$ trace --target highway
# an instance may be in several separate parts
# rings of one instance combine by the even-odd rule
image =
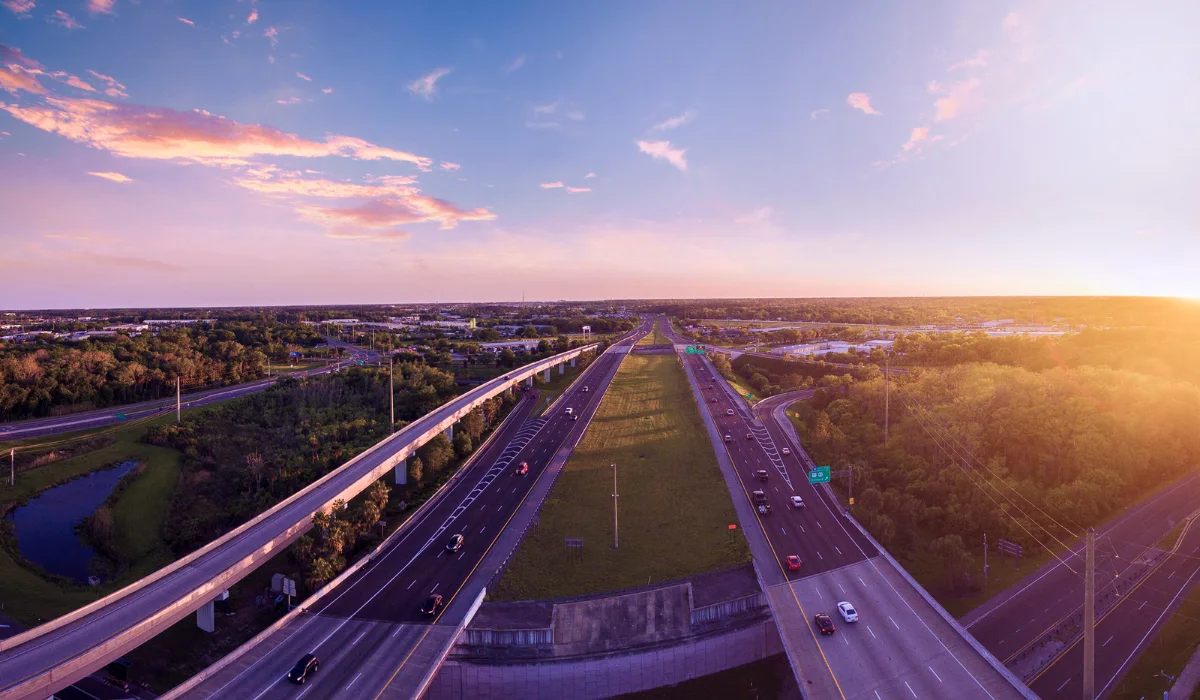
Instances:
[[[255,699],[310,697],[377,697],[386,691],[388,697],[402,696],[412,689],[402,684],[401,671],[432,629],[461,619],[443,620],[444,615],[454,618],[456,597],[495,543],[548,464],[570,438],[577,438],[585,429],[625,354],[611,349],[588,367],[540,418],[528,415],[538,401],[536,392],[529,392],[501,433],[483,450],[479,451],[425,513],[369,565],[326,594],[308,614],[296,618],[249,653],[186,692],[183,697]],[[316,654],[322,665],[310,684],[298,687],[283,676],[304,653]],[[445,595],[445,608],[436,616],[423,615],[418,608],[434,593]],[[454,534],[464,535],[464,546],[457,552],[447,552],[445,545]],[[528,462],[528,474],[518,474],[515,467]],[[581,417],[577,420],[566,414],[567,407]],[[628,347],[640,334],[619,344]]]
[[[19,440],[98,428],[152,415],[172,412],[176,406],[174,397],[160,399],[104,408],[61,416],[0,423],[0,441]],[[260,392],[279,380],[280,376],[183,395],[181,400],[183,408],[193,408],[241,397]],[[350,365],[357,361],[374,361],[379,356],[368,350],[328,338],[329,344],[346,347],[350,355],[347,359],[318,368],[282,375],[300,378],[325,374]]]
[[[249,522],[191,554],[104,599],[11,638],[0,641],[0,697],[45,697],[48,691],[66,686],[145,642],[214,597],[311,528],[311,515],[339,498],[346,499],[362,491],[427,441],[453,424],[482,401],[506,390],[513,384],[576,356],[584,349],[575,349],[516,369],[447,402]]]
[[[777,624],[813,697],[840,697],[848,699],[915,698],[1021,698],[1020,693],[931,608],[860,532],[841,517],[842,507],[807,481],[807,457],[792,431],[786,430],[770,415],[778,400],[751,412],[702,356],[682,355],[704,398],[704,405],[721,435],[721,442],[735,467],[741,491],[731,495],[750,505],[753,490],[764,489],[772,512],[755,516],[767,538],[773,562],[759,562],[760,567],[772,565],[785,582],[789,595],[778,596],[766,572],[762,573],[776,603]],[[813,616],[821,611],[834,617],[837,633],[827,636],[814,633]],[[847,624],[839,616],[835,605],[842,600],[854,604],[861,621]],[[789,571],[782,558],[797,554],[802,562],[800,571]],[[802,508],[791,507],[790,496],[799,495],[805,504]],[[769,472],[766,483],[755,477],[757,469]],[[791,626],[801,624],[808,627],[809,637]],[[801,614],[779,610],[789,604]],[[689,342],[671,332],[675,343]]]

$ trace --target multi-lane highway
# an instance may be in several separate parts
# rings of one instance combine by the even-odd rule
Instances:
[[[738,485],[732,496],[754,506],[753,491],[763,490],[772,509],[766,515],[747,507],[765,534],[772,561],[759,564],[774,567],[773,580],[785,579],[788,596],[772,596],[784,643],[795,648],[791,655],[811,695],[854,699],[907,698],[1020,697],[1021,693],[962,638],[879,553],[871,542],[841,516],[841,507],[807,481],[807,457],[792,431],[785,430],[766,409],[756,416],[701,356],[682,355],[719,435],[720,444],[736,471]],[[812,626],[815,613],[831,614],[837,629],[833,635],[818,635]],[[836,608],[839,601],[850,602],[861,617],[857,623],[844,623]],[[801,557],[801,568],[794,572],[784,561],[789,554]],[[808,637],[789,625],[808,625]],[[803,507],[792,506],[793,495],[802,498]],[[766,584],[773,589],[772,576],[763,573]],[[674,343],[687,342],[672,332]],[[768,472],[764,482],[759,470]],[[793,612],[779,609],[791,605]]]
[[[433,504],[371,563],[330,591],[309,613],[292,621],[244,656],[190,690],[185,697],[256,699],[302,697],[353,697],[402,696],[413,688],[395,687],[409,681],[405,666],[422,662],[414,654],[446,614],[454,617],[463,607],[455,605],[458,596],[563,445],[573,444],[587,426],[629,345],[641,336],[641,332],[602,355],[540,416],[529,415],[538,398],[533,391],[499,435],[485,449],[478,452]],[[283,676],[304,653],[316,654],[322,666],[309,685],[295,686]],[[431,595],[444,595],[443,608],[433,616],[419,610]],[[459,551],[448,551],[446,546],[456,533],[465,538]],[[528,470],[517,471],[524,462]]]
[[[0,441],[19,440],[98,428],[130,420],[173,411],[175,407],[175,398],[171,397],[54,417],[0,423]],[[235,385],[187,394],[182,397],[183,408],[193,408],[241,397],[262,391],[279,380],[278,376]],[[374,361],[379,356],[366,349],[329,339],[329,344],[345,347],[349,356],[341,361],[325,366],[284,375],[295,377],[308,377],[332,372],[358,361]]]

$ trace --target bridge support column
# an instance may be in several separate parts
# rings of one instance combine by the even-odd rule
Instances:
[[[215,630],[214,601],[209,601],[199,608],[196,612],[197,625],[202,630],[212,634]]]
[[[452,425],[446,428],[443,433],[447,439],[453,441],[454,429],[453,423]]]
[[[396,464],[394,474],[396,486],[405,485],[407,482],[407,472],[408,458],[405,458]]]
[[[576,367],[576,357],[572,357],[570,360],[570,365],[572,368]]]
[[[560,376],[564,375],[566,366],[565,363],[560,363],[558,366],[559,374]]]
[[[548,367],[544,372],[544,381],[548,383],[550,380],[550,370]]]
[[[526,379],[526,386],[532,388],[533,384],[533,377],[531,376]]]

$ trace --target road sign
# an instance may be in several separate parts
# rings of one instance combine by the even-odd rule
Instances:
[[[115,417],[120,420],[123,420],[127,418],[127,414],[118,413],[114,415],[116,416]]]
[[[854,504],[854,498],[852,497],[850,498],[849,499],[849,505],[853,506]]]
[[[685,347],[685,354],[705,355],[706,351],[705,346],[689,345]]]
[[[831,470],[829,466],[816,466],[809,471],[808,478],[810,484],[829,483],[831,478]]]

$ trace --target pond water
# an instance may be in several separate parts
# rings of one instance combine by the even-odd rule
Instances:
[[[89,574],[89,564],[96,553],[75,533],[75,527],[103,503],[121,478],[134,468],[138,462],[128,461],[103,470],[99,470],[43,492],[24,505],[11,511],[16,539],[21,554],[28,560],[39,565],[48,572],[86,582]]]

